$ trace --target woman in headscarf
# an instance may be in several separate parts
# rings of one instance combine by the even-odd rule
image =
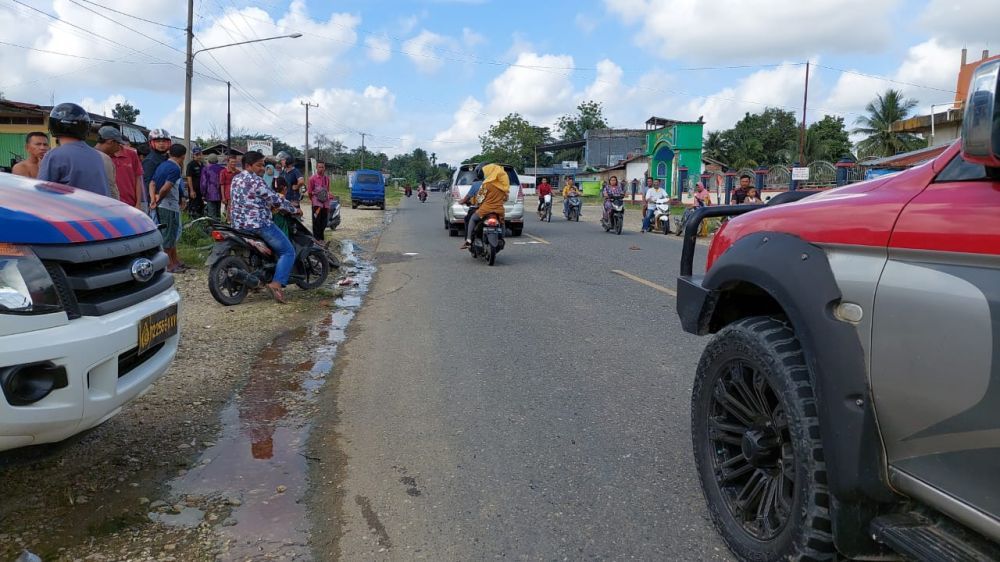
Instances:
[[[504,219],[505,210],[504,205],[508,197],[510,189],[509,177],[502,166],[495,164],[486,164],[482,169],[482,185],[471,198],[468,204],[478,208],[467,222],[466,239],[461,249],[468,249],[471,245],[472,237],[479,222],[490,214],[495,214],[502,223]]]
[[[275,169],[273,164],[268,163],[265,167],[265,172],[263,176],[263,180],[268,187],[273,189],[273,185],[275,177]]]

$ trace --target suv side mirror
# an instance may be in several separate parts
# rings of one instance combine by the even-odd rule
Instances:
[[[980,65],[971,78],[968,99],[966,103],[962,129],[962,156],[968,162],[989,167],[1000,167],[1000,107],[998,97],[1000,90],[1000,60]]]

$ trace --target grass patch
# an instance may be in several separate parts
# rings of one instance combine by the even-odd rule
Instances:
[[[214,242],[207,228],[207,223],[203,221],[195,224],[191,224],[192,219],[186,212],[182,212],[182,221],[183,227],[180,239],[176,247],[180,261],[192,268],[203,268]]]

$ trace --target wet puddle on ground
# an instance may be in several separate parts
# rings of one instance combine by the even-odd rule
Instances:
[[[207,447],[192,469],[169,483],[170,495],[175,498],[211,497],[231,505],[231,513],[216,529],[225,550],[219,560],[252,560],[261,559],[306,560],[311,559],[306,499],[308,491],[306,443],[317,396],[333,367],[338,347],[346,339],[345,330],[360,306],[374,274],[376,267],[359,256],[359,249],[350,241],[344,241],[342,249],[342,275],[351,280],[335,303],[331,314],[315,325],[290,331],[281,335],[260,351],[246,385],[221,413],[222,431],[215,442]],[[150,514],[151,518],[167,525],[196,526],[202,522],[203,513],[192,508]]]

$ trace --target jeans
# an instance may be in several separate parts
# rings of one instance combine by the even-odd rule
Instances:
[[[649,207],[643,220],[642,226],[642,230],[646,231],[650,230],[652,220],[655,214],[655,207]]]
[[[327,226],[329,219],[329,209],[324,207],[316,207],[312,207],[313,212],[312,231],[314,238],[320,241],[324,241],[324,232]]]
[[[205,216],[215,219],[219,219],[220,215],[220,201],[205,201]]]
[[[466,241],[471,243],[472,237],[481,218],[478,213],[472,213],[471,217],[466,221]]]
[[[262,228],[256,229],[256,233],[260,235],[272,250],[276,252],[279,256],[277,262],[273,281],[277,282],[283,287],[287,284],[295,259],[295,250],[287,236],[283,233],[277,225],[271,223],[267,226]]]

